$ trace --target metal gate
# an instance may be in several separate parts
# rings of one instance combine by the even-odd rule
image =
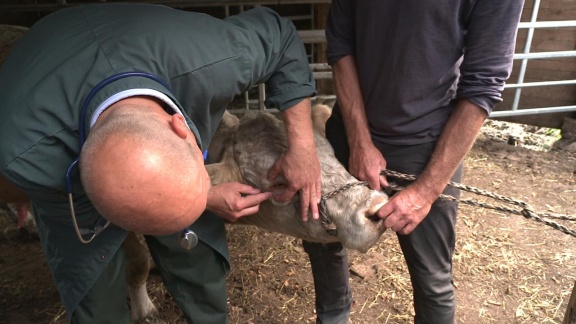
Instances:
[[[541,0],[534,0],[530,22],[520,22],[519,29],[528,29],[523,51],[514,55],[515,64],[520,61],[520,70],[517,78],[516,83],[510,83],[505,85],[505,89],[514,87],[515,91],[512,106],[509,110],[501,110],[492,112],[491,117],[500,117],[555,113],[576,111],[576,105],[575,105],[535,108],[519,109],[520,101],[522,94],[522,89],[530,87],[543,87],[561,85],[576,85],[576,79],[555,81],[531,82],[524,82],[528,61],[532,59],[559,58],[576,57],[576,50],[543,52],[531,52],[533,37],[535,29],[544,28],[563,28],[576,27],[576,20],[558,21],[538,21],[537,18],[540,7]]]

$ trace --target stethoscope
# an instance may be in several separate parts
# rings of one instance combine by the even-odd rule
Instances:
[[[95,237],[110,225],[110,221],[100,217],[96,223],[92,228],[79,228],[75,213],[72,190],[72,174],[79,162],[79,156],[68,167],[65,174],[65,186],[68,197],[70,210],[73,224],[76,234],[81,243],[87,244],[93,241]],[[142,77],[150,79],[159,83],[169,90],[169,85],[154,75],[146,72],[124,72],[106,78],[95,86],[89,93],[81,107],[79,125],[79,140],[80,144],[79,153],[86,141],[85,120],[85,116],[87,108],[97,92],[109,84],[118,80],[129,77]],[[182,248],[188,250],[196,246],[198,242],[198,237],[189,227],[180,232],[179,244]],[[91,234],[90,239],[84,239],[83,235],[88,235]],[[204,152],[204,160],[207,156],[207,152]]]

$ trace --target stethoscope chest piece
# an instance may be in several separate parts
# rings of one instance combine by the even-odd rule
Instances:
[[[185,250],[189,250],[195,247],[198,243],[198,237],[193,231],[189,230],[187,230],[180,235],[179,242],[180,247],[184,249]]]

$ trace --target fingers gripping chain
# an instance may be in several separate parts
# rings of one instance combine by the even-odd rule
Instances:
[[[491,209],[503,212],[519,215],[547,225],[566,234],[576,237],[576,231],[548,219],[555,219],[567,221],[576,222],[576,216],[545,213],[537,213],[530,205],[525,202],[455,182],[450,181],[447,185],[469,192],[485,196],[511,204],[520,207],[520,210],[513,209],[503,206],[498,206],[469,199],[458,199],[450,195],[441,194],[439,198],[445,200],[449,200],[462,203],[473,206]],[[330,192],[322,196],[320,202],[319,207],[322,223],[327,232],[331,235],[337,235],[337,230],[335,225],[326,213],[326,204],[327,200],[352,187],[360,185],[368,186],[368,181],[357,181],[359,182],[349,183],[336,190]],[[402,180],[411,181],[416,180],[416,176],[385,169],[380,174]],[[388,187],[384,189],[389,196],[405,188],[392,183]]]
[[[439,199],[450,200],[474,206],[491,209],[513,214],[520,215],[528,219],[543,223],[566,234],[576,237],[576,230],[570,229],[563,225],[557,223],[545,218],[552,218],[562,220],[576,222],[576,216],[542,213],[536,213],[532,207],[525,202],[493,193],[473,187],[450,181],[448,185],[458,189],[489,197],[498,200],[520,207],[520,210],[478,202],[474,200],[458,199],[449,195],[441,194]],[[390,170],[383,170],[380,174],[408,181],[416,181],[416,176],[402,173]],[[394,191],[404,189],[396,185],[393,189]]]

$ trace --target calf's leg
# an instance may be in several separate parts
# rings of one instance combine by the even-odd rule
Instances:
[[[130,232],[124,243],[124,248],[126,252],[126,272],[127,288],[130,299],[131,309],[131,318],[133,322],[149,317],[156,313],[156,309],[149,297],[146,287],[146,282],[150,267],[150,259],[147,247],[142,243],[134,232]]]

